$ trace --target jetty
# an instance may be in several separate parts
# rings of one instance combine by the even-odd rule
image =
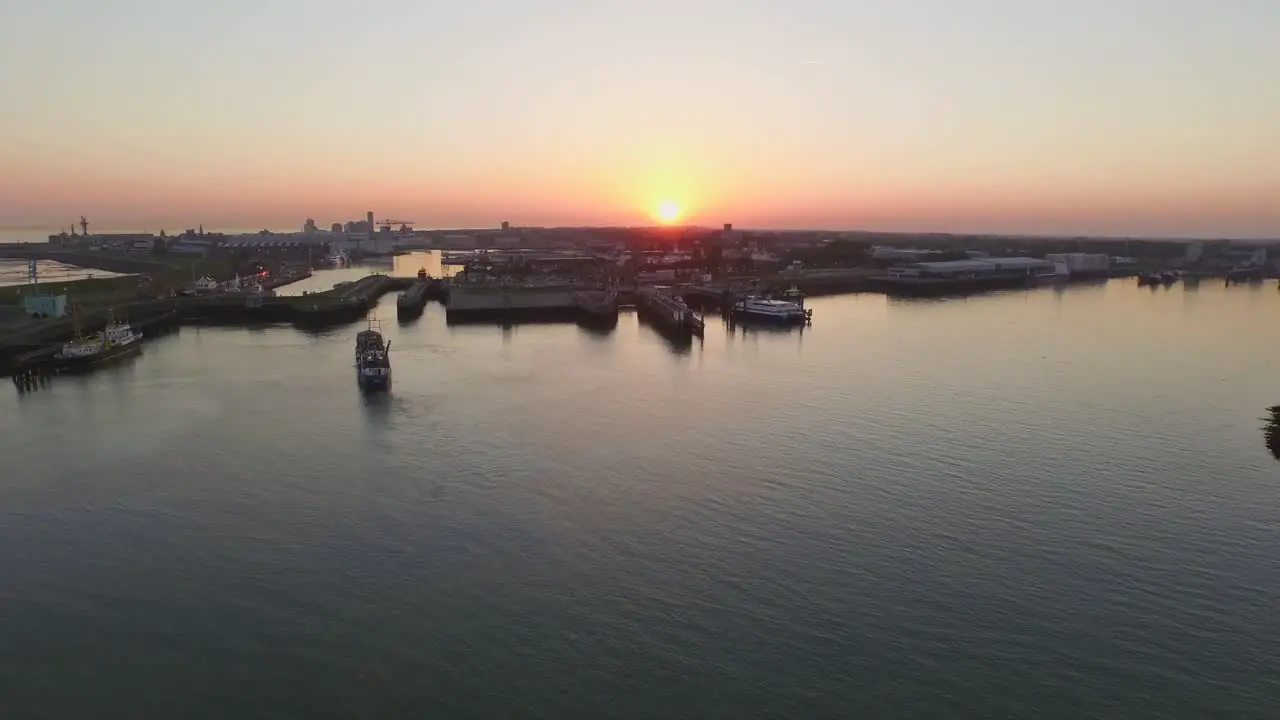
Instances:
[[[423,312],[428,299],[428,281],[423,279],[415,279],[409,286],[398,295],[396,303],[397,309],[397,319],[401,321],[409,320],[419,317]]]
[[[579,312],[579,324],[601,327],[612,327],[617,325],[619,314],[619,292],[615,289],[610,289],[602,293],[576,291],[572,293],[572,299]]]
[[[672,288],[664,286],[640,288],[637,306],[641,318],[671,338],[681,340],[689,340],[694,336],[702,337],[704,329],[704,323]]]

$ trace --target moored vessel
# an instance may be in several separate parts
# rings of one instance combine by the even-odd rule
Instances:
[[[63,345],[55,355],[54,359],[62,369],[71,372],[80,372],[87,371],[112,361],[140,353],[143,335],[125,322],[112,320],[100,331],[87,336],[81,336],[79,332],[80,317],[78,308],[73,308],[73,322],[76,329],[74,338]]]
[[[804,308],[798,303],[785,300],[770,299],[753,296],[749,296],[737,301],[732,307],[732,312],[745,320],[757,320],[782,324],[803,324],[809,321],[812,311]]]

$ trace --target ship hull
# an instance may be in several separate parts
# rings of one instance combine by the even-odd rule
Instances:
[[[388,367],[386,374],[373,376],[365,375],[360,367],[357,370],[357,383],[361,390],[368,392],[377,392],[390,390],[391,386],[391,373]]]
[[[803,325],[807,319],[803,313],[790,313],[786,314],[755,312],[736,307],[731,310],[735,317],[743,322],[787,326]]]
[[[129,343],[113,346],[91,356],[71,358],[55,357],[55,361],[60,370],[70,373],[89,372],[97,368],[140,354],[142,342],[139,340]]]

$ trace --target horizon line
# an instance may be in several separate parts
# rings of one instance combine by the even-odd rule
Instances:
[[[779,234],[830,233],[903,237],[936,237],[1019,239],[1044,241],[1053,240],[1133,241],[1188,243],[1193,242],[1223,242],[1280,243],[1280,236],[1272,237],[1208,236],[1184,237],[1137,235],[1094,235],[1039,233],[917,231],[899,231],[833,228],[793,228],[741,227],[733,226],[733,232],[763,232]],[[528,230],[694,230],[714,232],[723,228],[704,225],[664,225],[660,224],[638,225],[517,225],[511,224],[507,231]],[[414,231],[429,232],[504,232],[499,227],[437,227],[431,228],[413,227]],[[272,234],[301,234],[300,230],[286,230],[234,228],[223,230],[205,228],[205,233],[238,234],[253,234],[266,231]],[[0,233],[17,231],[47,233],[51,236],[59,233],[55,229],[37,225],[0,225]],[[110,226],[106,234],[156,234],[164,230],[128,230]],[[318,233],[328,233],[332,231],[318,228]]]

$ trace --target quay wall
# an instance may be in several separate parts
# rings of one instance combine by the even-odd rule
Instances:
[[[239,294],[169,298],[121,303],[110,309],[91,309],[81,314],[81,332],[91,333],[101,329],[111,316],[126,320],[142,329],[145,336],[155,336],[157,330],[169,331],[185,324],[217,324],[240,325],[290,323],[298,327],[315,328],[350,323],[360,320],[381,295],[404,286],[409,281],[375,274],[337,290],[304,296],[279,298]],[[50,358],[59,345],[72,337],[75,325],[70,317],[14,323],[0,327],[0,374],[8,375],[18,371],[24,363],[35,362],[46,356]]]
[[[591,324],[609,324],[617,321],[617,294],[603,291],[580,291],[556,288],[526,288],[505,290],[497,288],[454,286],[449,289],[446,304],[446,321],[452,324],[472,322],[542,322],[575,321]]]
[[[428,282],[421,280],[414,280],[397,300],[397,318],[402,319],[408,319],[416,317],[422,313],[428,300]]]

